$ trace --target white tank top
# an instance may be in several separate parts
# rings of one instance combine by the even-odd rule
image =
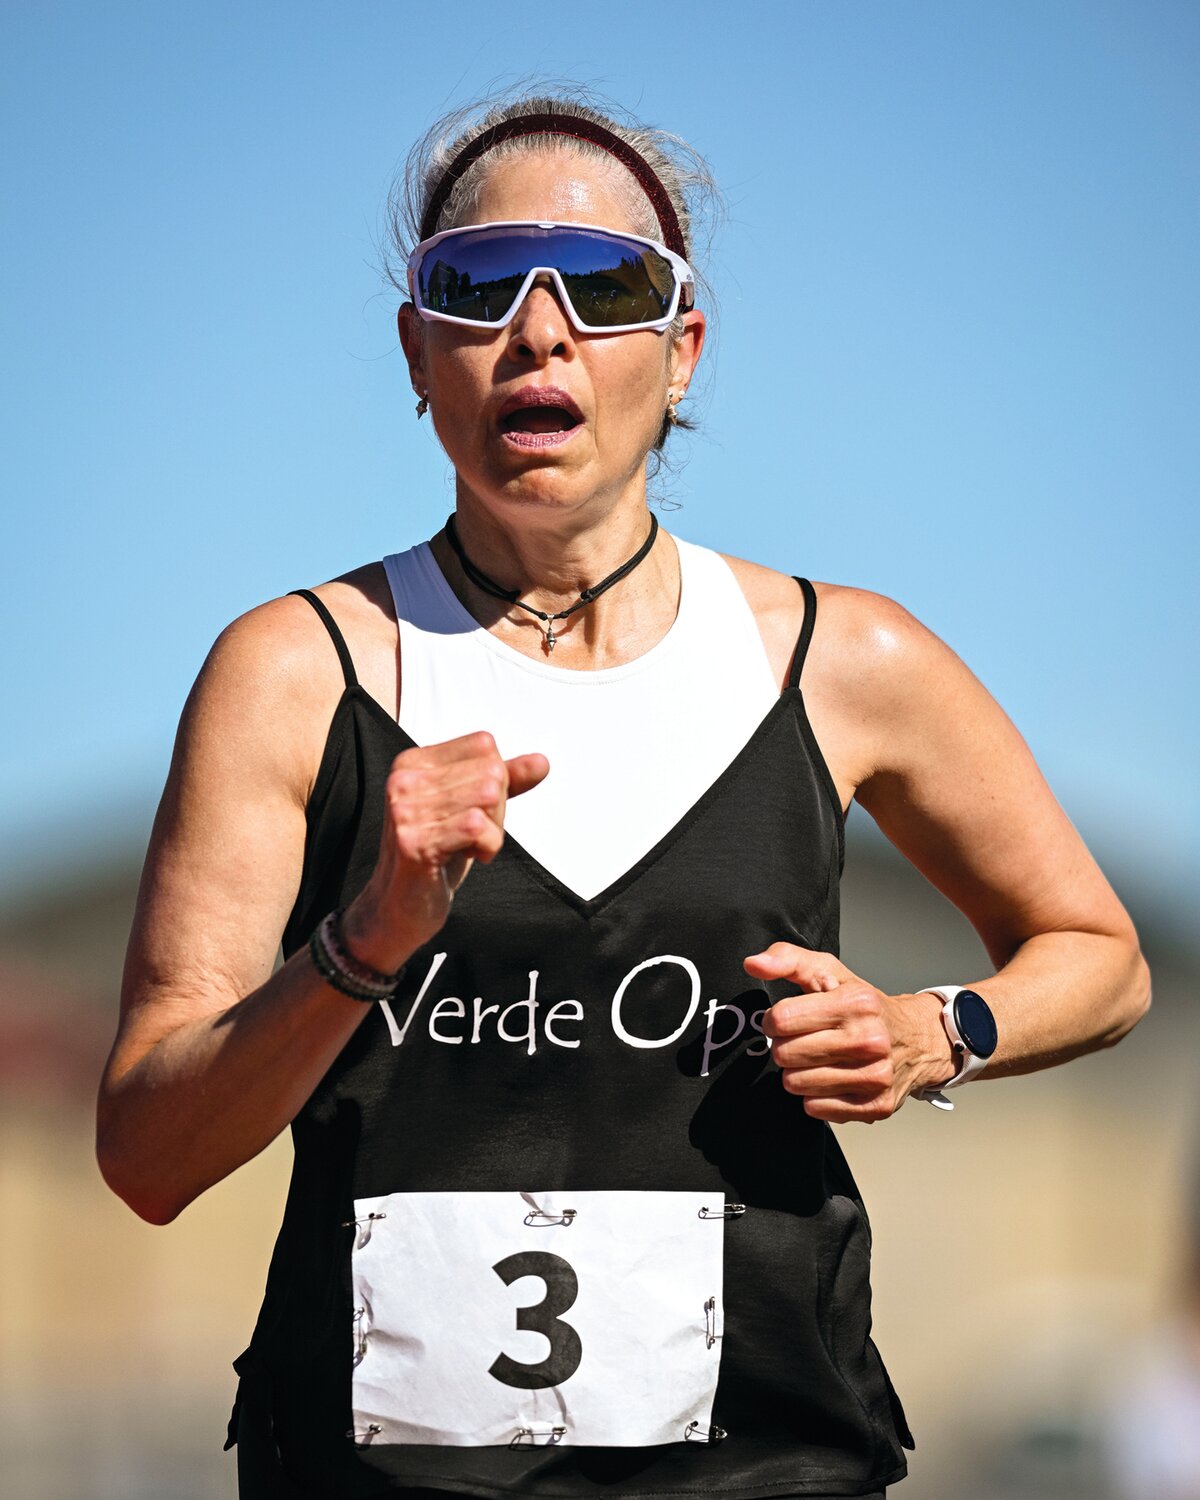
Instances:
[[[508,803],[505,829],[558,880],[585,900],[602,893],[666,835],[730,764],[778,698],[779,691],[752,612],[729,566],[717,553],[675,538],[682,572],[678,616],[664,637],[644,655],[620,666],[590,671],[569,670],[519,654],[480,626],[453,594],[427,543],[383,559],[399,622],[401,665],[400,725],[417,744],[433,744],[483,729],[492,733],[503,757],[538,751],[549,759],[550,773],[539,786]]]

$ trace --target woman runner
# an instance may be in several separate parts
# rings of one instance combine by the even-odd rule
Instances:
[[[967,1080],[1032,1071],[1115,1042],[1147,1008],[1148,978],[1131,924],[1002,712],[951,651],[893,601],[712,553],[665,532],[647,507],[647,463],[668,439],[704,346],[687,211],[697,160],[671,136],[615,120],[574,98],[525,98],[434,131],[415,158],[401,337],[415,393],[455,468],[455,513],[433,540],[251,612],[222,633],[189,699],[146,865],[129,955],[120,1027],[101,1090],[98,1152],[108,1182],[142,1217],[163,1224],[292,1125],[296,1156],[291,1190],[231,1427],[243,1497],[372,1497],[432,1491],[487,1496],[876,1496],[905,1473],[906,1420],[869,1335],[868,1223],[829,1122],[881,1121],[912,1097],[944,1109]],[[844,811],[854,799],[970,920],[986,944],[995,973],[930,977],[931,991],[889,996],[837,959]]]

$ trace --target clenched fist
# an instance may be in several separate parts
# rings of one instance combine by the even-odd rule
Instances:
[[[384,972],[394,971],[444,926],[454,896],[476,859],[489,863],[501,849],[506,801],[540,784],[550,769],[546,757],[534,753],[503,760],[490,733],[480,732],[437,745],[407,750],[395,758],[385,786],[385,811],[379,858],[368,885],[346,912],[342,928],[352,952],[361,961]]]
[[[833,1122],[873,1122],[893,1115],[912,1091],[945,1082],[956,1071],[940,1016],[941,999],[930,995],[889,996],[856,975],[832,955],[780,942],[744,961],[745,972],[758,979],[792,981],[804,992],[778,1001],[765,1013],[763,1025],[786,1090],[804,1097],[806,1111],[811,1117]]]

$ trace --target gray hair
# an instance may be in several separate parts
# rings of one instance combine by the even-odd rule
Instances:
[[[535,92],[526,87],[495,94],[451,111],[435,122],[413,146],[388,196],[384,269],[390,284],[407,296],[406,259],[418,240],[428,205],[454,159],[483,132],[522,115],[538,113],[588,121],[612,132],[639,154],[660,180],[677,214],[688,260],[696,275],[698,300],[713,308],[711,291],[696,260],[704,261],[713,234],[724,212],[709,164],[686,140],[660,129],[639,122],[579,84],[556,84]],[[635,177],[598,144],[585,139],[545,133],[503,140],[472,163],[457,181],[439,215],[434,232],[475,221],[484,184],[494,166],[520,156],[560,150],[613,167],[635,231],[657,241],[664,236],[655,209]],[[665,421],[655,448],[661,449],[671,425]],[[678,318],[671,335],[678,338],[683,326]],[[681,416],[679,427],[694,425]]]

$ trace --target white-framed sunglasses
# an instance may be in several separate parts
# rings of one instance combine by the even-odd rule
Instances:
[[[421,318],[472,327],[501,328],[511,321],[538,276],[549,276],[574,327],[583,333],[616,333],[667,329],[678,312],[694,306],[695,278],[688,262],[659,242],[630,233],[587,224],[539,221],[497,221],[445,230],[417,244],[408,260],[408,284],[413,302]]]

